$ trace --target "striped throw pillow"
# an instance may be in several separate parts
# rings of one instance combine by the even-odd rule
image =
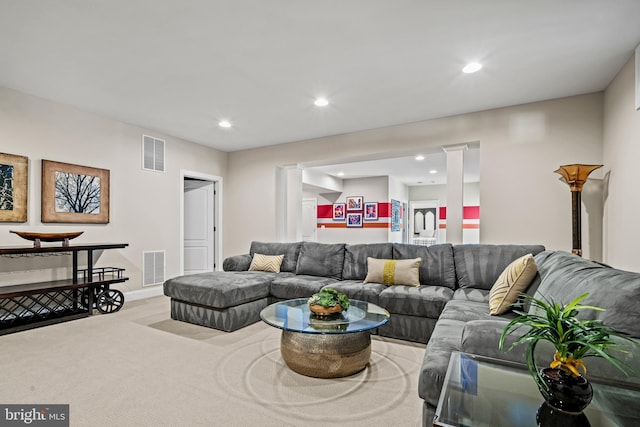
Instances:
[[[490,315],[497,315],[503,314],[510,310],[512,304],[516,302],[521,293],[525,291],[532,282],[537,272],[537,267],[531,253],[517,259],[507,266],[498,278],[490,290],[489,299]]]
[[[272,272],[276,273],[280,272],[280,268],[284,257],[284,255],[266,255],[255,253],[248,271],[259,271]]]
[[[404,285],[418,287],[420,286],[419,277],[419,270],[422,258],[397,260],[389,259],[379,259],[368,257],[367,262],[368,271],[363,283],[379,283],[387,285]]]

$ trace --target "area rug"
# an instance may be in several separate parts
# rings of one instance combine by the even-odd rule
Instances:
[[[332,425],[369,426],[421,426],[421,401],[417,395],[417,381],[425,346],[400,341],[373,337],[371,363],[364,371],[349,377],[337,379],[316,379],[303,376],[289,370],[280,357],[279,347],[280,331],[260,322],[230,334],[171,320],[168,314],[168,303],[163,296],[142,304],[127,304],[120,313],[96,316],[0,337],[1,377],[0,402],[21,404],[62,403],[70,405],[71,426],[321,426]]]

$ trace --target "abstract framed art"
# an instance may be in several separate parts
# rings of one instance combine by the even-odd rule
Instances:
[[[349,227],[362,227],[363,225],[362,219],[363,217],[362,213],[347,213],[346,226]]]
[[[27,221],[27,212],[28,194],[27,190],[28,182],[28,158],[24,156],[0,153],[0,222],[16,222],[18,223]]]
[[[94,223],[105,224],[109,222],[109,182],[110,174],[109,170],[45,160],[42,160],[42,198],[41,221],[56,223]]]
[[[334,203],[333,206],[332,215],[332,219],[335,221],[344,221],[345,219],[345,203]]]
[[[361,196],[352,196],[350,197],[346,197],[346,207],[347,211],[362,211],[363,207],[363,197]]]
[[[368,202],[364,203],[364,220],[378,220],[378,203],[376,202]]]

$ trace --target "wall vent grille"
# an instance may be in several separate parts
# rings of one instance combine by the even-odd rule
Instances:
[[[161,284],[165,281],[165,251],[150,251],[146,252],[143,252],[143,287]]]
[[[143,146],[142,152],[143,154],[143,169],[160,172],[165,172],[165,140],[146,135],[143,135],[142,147]]]

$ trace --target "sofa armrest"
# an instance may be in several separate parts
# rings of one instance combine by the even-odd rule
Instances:
[[[469,321],[464,325],[461,341],[461,352],[526,364],[526,344],[516,346],[510,351],[506,351],[509,347],[519,336],[518,332],[508,335],[505,341],[505,351],[498,349],[500,337],[509,320],[502,319],[482,320]],[[584,361],[587,367],[589,377],[597,377],[620,381],[635,383],[640,383],[640,340],[634,339],[630,342],[619,340],[621,351],[611,350],[613,354],[627,366],[629,372],[626,375],[602,358],[585,358]],[[546,367],[551,362],[555,350],[549,342],[540,341],[535,350],[536,362],[539,368]]]
[[[225,259],[223,263],[223,271],[247,271],[251,265],[252,259],[251,255],[247,254],[242,254],[244,255],[239,255],[231,256]]]

